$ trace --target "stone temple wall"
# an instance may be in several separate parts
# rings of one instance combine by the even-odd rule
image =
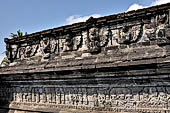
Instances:
[[[10,63],[8,66],[0,68],[0,113],[170,113],[170,3],[162,5],[125,13],[98,18],[90,18],[85,22],[78,23],[71,25],[59,27],[35,33],[14,39],[5,38],[6,46],[6,54]]]

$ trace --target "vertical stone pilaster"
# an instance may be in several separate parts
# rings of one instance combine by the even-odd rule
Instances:
[[[168,10],[169,12],[169,26],[170,24],[170,9]]]

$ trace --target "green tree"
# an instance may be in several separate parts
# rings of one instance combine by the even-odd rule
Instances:
[[[9,63],[9,59],[8,61],[7,57],[3,57],[5,58],[1,61],[1,66],[4,65],[8,65]]]
[[[27,35],[27,33],[26,31],[24,35],[23,35],[23,31],[22,33],[19,29],[16,34],[12,33],[11,33],[10,37],[13,39],[22,37],[22,36]]]
[[[27,35],[27,33],[26,31],[24,35],[22,34],[24,33],[19,30],[18,29],[16,35],[15,33],[11,33],[10,37],[12,38],[10,39],[20,38],[26,35]],[[2,66],[3,65],[8,65],[10,63],[7,57],[3,57],[5,58],[2,60],[0,65]],[[5,53],[4,51],[3,53]]]

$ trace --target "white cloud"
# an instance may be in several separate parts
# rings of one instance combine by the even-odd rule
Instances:
[[[168,3],[170,2],[170,0],[156,0],[150,5],[158,5]]]
[[[93,15],[85,16],[77,15],[73,15],[67,18],[66,21],[67,24],[71,24],[79,22],[84,22],[92,16],[92,17],[97,18],[102,16],[99,14],[91,14]],[[140,9],[152,6],[157,5],[166,4],[164,3],[169,3],[170,1],[170,0],[154,0],[150,5],[146,6],[140,5],[135,3],[129,7],[127,11],[137,10]],[[144,1],[146,0],[142,0]]]
[[[85,16],[75,15],[71,16],[66,19],[67,24],[71,24],[79,22],[84,22],[91,17],[97,18],[102,16],[99,14],[92,14],[94,15]]]
[[[152,6],[159,5],[163,4],[168,3],[170,2],[170,0],[154,0],[154,2],[153,2],[148,6],[143,6],[138,4],[134,4],[129,7],[127,11],[135,10],[144,8]]]
[[[138,4],[135,4],[131,5],[127,11],[130,11],[139,9],[146,8],[143,6]]]

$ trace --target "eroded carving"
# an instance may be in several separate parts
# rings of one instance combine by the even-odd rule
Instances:
[[[119,42],[121,45],[121,43],[125,44],[136,43],[141,39],[141,35],[143,28],[142,27],[144,26],[140,25],[136,25],[138,26],[124,26],[120,31],[120,38]]]
[[[89,45],[87,45],[91,52],[98,52],[100,49],[100,43],[99,36],[99,32],[97,28],[91,28],[89,31],[88,36],[88,40],[87,41],[89,42],[87,44]]]
[[[108,32],[107,28],[102,28],[100,29],[96,27],[89,29],[87,41],[86,43],[88,48],[89,48],[89,51],[93,53],[93,52],[96,53],[94,52],[99,52],[101,48],[101,47],[105,46],[108,42]]]
[[[89,110],[91,107],[102,108],[110,108],[111,112],[113,109],[117,108],[121,111],[121,108],[133,110],[138,109],[142,109],[144,110],[149,108],[156,109],[163,109],[167,110],[170,108],[168,103],[170,98],[170,95],[165,91],[160,91],[160,87],[149,87],[139,90],[135,93],[129,92],[130,90],[134,92],[134,89],[128,89],[122,88],[124,89],[115,88],[107,87],[109,88],[103,87],[94,87],[96,88],[90,87],[87,88],[83,87],[48,87],[18,87],[8,88],[6,87],[2,88],[1,86],[0,91],[0,96],[2,101],[8,101],[14,103],[20,103],[24,105],[24,103],[28,105],[28,103],[33,104],[34,102],[37,106],[41,105],[42,106],[46,106],[47,103],[49,107],[51,105],[56,105],[56,107],[63,106],[73,106],[77,107],[76,109],[87,107]],[[127,90],[128,93],[121,93],[121,91],[125,91],[123,90]]]

